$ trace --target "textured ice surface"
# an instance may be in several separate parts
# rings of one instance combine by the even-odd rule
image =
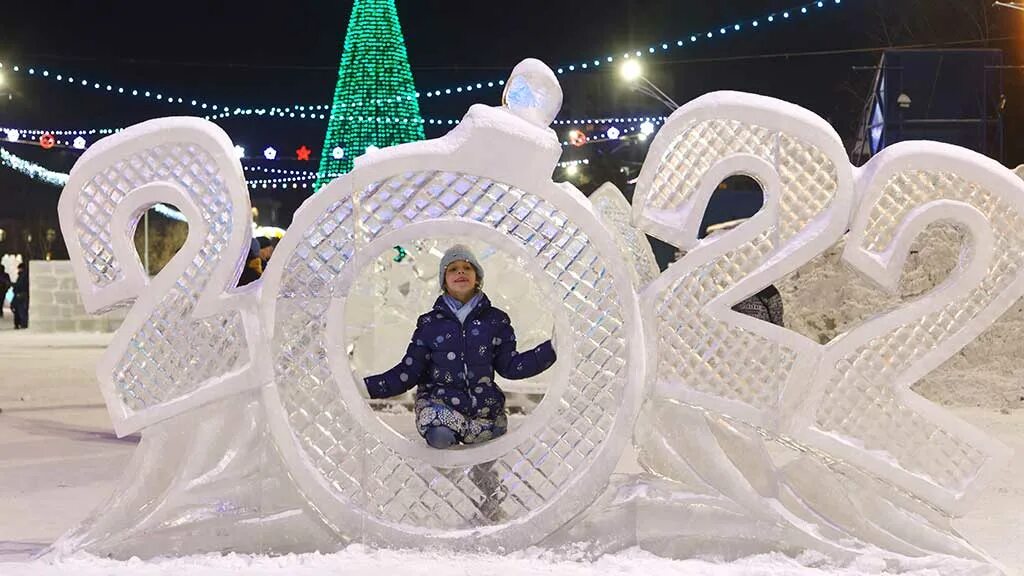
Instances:
[[[99,372],[118,431],[143,430],[143,442],[125,485],[101,511],[57,545],[57,552],[175,554],[256,547],[255,551],[337,550],[349,542],[478,550],[574,547],[593,554],[639,546],[672,557],[811,551],[845,567],[872,557],[872,568],[915,570],[915,560],[947,554],[953,567],[990,561],[954,531],[950,523],[1008,455],[1002,445],[909,391],[914,382],[981,332],[1020,296],[1024,184],[1005,168],[960,148],[918,143],[895,146],[855,173],[832,127],[811,112],[787,103],[747,94],[717,93],[694,100],[672,115],[653,142],[634,195],[631,222],[623,196],[606,187],[588,201],[574,187],[550,181],[562,149],[548,124],[560,108],[561,90],[550,70],[535,60],[517,66],[506,86],[504,107],[473,106],[458,127],[442,139],[399,146],[362,157],[353,172],[331,183],[302,205],[260,284],[241,292],[231,290],[244,246],[248,202],[227,136],[196,120],[170,119],[125,130],[82,158],[61,200],[61,216],[87,305],[95,309],[136,301]],[[384,421],[365,401],[358,375],[398,360],[412,320],[436,289],[436,252],[454,240],[473,243],[487,265],[488,291],[521,322],[521,340],[544,339],[555,327],[559,362],[532,385],[544,398],[506,437],[477,446],[438,452]],[[916,234],[932,223],[952,223],[968,237],[952,279],[919,299],[846,331],[827,345],[732,311],[731,306],[795,270],[846,237],[844,259],[886,290],[894,287]],[[189,216],[194,235],[179,262],[152,281],[139,275],[137,258],[123,240],[148,201],[172,201]],[[754,177],[765,191],[765,208],[743,225],[701,241],[697,234],[705,206],[720,182],[735,173]],[[684,258],[659,275],[642,234],[649,233],[688,251]],[[631,437],[648,474],[612,479],[612,472]],[[408,262],[389,261],[396,245],[405,247]]]

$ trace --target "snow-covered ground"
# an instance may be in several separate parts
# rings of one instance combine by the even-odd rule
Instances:
[[[829,567],[818,555],[807,553],[795,559],[780,555],[756,556],[729,563],[667,560],[636,549],[592,560],[538,550],[528,550],[500,556],[407,551],[372,550],[355,544],[336,554],[270,557],[262,556],[202,556],[152,561],[120,562],[81,556],[50,564],[28,559],[82,519],[110,493],[136,445],[137,437],[115,438],[93,376],[95,363],[111,335],[39,334],[12,331],[6,321],[0,325],[0,467],[0,575],[80,574],[84,575],[169,574],[223,575],[386,574],[400,571],[410,576],[421,574],[641,574],[649,576],[668,574],[740,575],[880,574],[885,566],[868,559],[845,568]],[[1003,562],[1011,574],[1024,574],[1024,547],[1019,544],[1024,531],[1024,410],[1005,413],[977,408],[953,408],[957,414],[1010,445],[1017,453],[1010,467],[985,491],[970,514],[955,523],[965,537]],[[959,574],[954,565],[929,558],[909,573],[916,574]]]
[[[57,574],[72,574],[76,576],[165,576],[186,574],[190,576],[220,576],[230,574],[253,576],[285,575],[294,576],[379,576],[383,574],[401,574],[405,576],[472,575],[480,574],[513,575],[603,576],[616,575],[660,576],[667,575],[737,576],[750,574],[780,576],[805,576],[882,574],[881,565],[865,561],[850,567],[838,568],[822,564],[819,557],[809,554],[793,559],[780,554],[759,555],[728,563],[717,563],[699,560],[669,560],[635,549],[589,561],[554,555],[536,548],[504,555],[453,554],[436,552],[375,550],[352,544],[342,552],[327,555],[309,554],[274,557],[233,555],[223,556],[206,555],[144,562],[137,559],[121,562],[89,557],[79,557],[56,564],[28,563],[0,564],[0,574],[15,576],[45,576]],[[921,576],[960,575],[966,572],[942,571],[926,566],[906,573]]]

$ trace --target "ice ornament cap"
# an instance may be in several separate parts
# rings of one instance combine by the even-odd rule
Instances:
[[[540,127],[549,127],[561,109],[563,98],[562,90],[552,70],[538,59],[524,59],[513,70],[506,84],[502,99],[503,106],[515,115]]]

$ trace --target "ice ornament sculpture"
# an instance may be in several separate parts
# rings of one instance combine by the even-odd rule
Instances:
[[[98,366],[98,376],[118,434],[141,432],[141,442],[119,489],[101,509],[54,545],[55,554],[81,550],[118,556],[234,551],[277,553],[335,549],[349,542],[491,550],[586,545],[594,554],[636,545],[670,556],[736,556],[765,551],[817,550],[840,562],[875,553],[896,570],[926,556],[953,570],[995,564],[953,531],[950,522],[1009,456],[1006,448],[909,390],[915,381],[974,339],[1024,291],[1024,183],[999,164],[958,147],[906,142],[889,148],[860,170],[851,166],[838,136],[822,118],[791,104],[748,94],[714,92],[674,112],[651,146],[631,205],[609,184],[587,199],[571,185],[550,180],[562,149],[549,125],[561,106],[561,89],[548,67],[529,59],[512,71],[501,108],[474,105],[454,131],[439,139],[372,152],[302,205],[260,284],[234,289],[247,246],[249,201],[229,137],[209,122],[181,117],[147,122],[102,140],[78,161],[60,200],[60,218],[85,303],[93,312],[128,304],[133,308]],[[439,452],[388,424],[364,399],[352,364],[368,353],[390,359],[404,348],[360,344],[374,324],[356,318],[385,293],[397,318],[414,316],[436,273],[415,268],[400,292],[379,260],[399,244],[423,250],[456,239],[484,244],[536,294],[559,334],[558,357],[541,403],[503,437],[485,444]],[[886,288],[895,288],[913,238],[935,222],[953,223],[967,232],[960,265],[935,291],[853,328],[826,345],[732,311],[733,305],[802,266],[845,236],[845,261]],[[145,278],[130,240],[141,212],[156,202],[173,203],[189,217],[189,241],[159,276]],[[726,233],[699,241],[697,228],[713,190],[735,173],[753,177],[764,188],[765,206],[754,218]],[[686,250],[686,256],[660,274],[644,232]],[[631,438],[644,474],[613,474]],[[516,319],[520,288],[498,286]]]

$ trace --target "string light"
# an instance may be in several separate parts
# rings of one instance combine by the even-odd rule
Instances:
[[[69,174],[52,171],[35,163],[16,156],[5,149],[0,148],[0,165],[10,168],[38,181],[51,185],[61,187],[66,185]],[[179,221],[187,221],[182,213],[163,204],[157,204],[153,206],[155,211],[164,216]]]
[[[696,44],[704,37],[709,39],[741,31],[748,28],[753,29],[762,28],[761,21],[765,19],[770,23],[775,22],[777,11],[767,15],[715,27],[705,33],[694,33],[684,38],[664,42],[641,49],[635,49],[624,52],[621,57],[614,55],[608,55],[562,65],[554,69],[558,75],[562,75],[593,70],[605,64],[614,62],[618,58],[627,59],[631,57],[642,57],[662,53]],[[463,86],[468,93],[474,85],[478,90],[484,86],[491,88],[504,83],[498,82],[478,82],[457,86],[454,91],[450,88],[428,90],[425,94],[427,98],[463,93]],[[799,12],[805,16],[813,10],[825,9],[827,2],[817,1],[800,5],[783,12],[783,17],[788,19],[791,12]],[[842,0],[833,0],[833,5],[842,5]]]
[[[232,110],[227,110],[218,114],[204,115],[202,118],[213,121],[238,116],[249,116],[253,115],[295,119],[321,120],[327,119],[327,115],[323,113],[303,112],[297,112],[290,108],[275,108],[265,109],[237,108]],[[359,109],[356,104],[350,104],[342,108],[339,118],[344,121],[351,122],[360,122],[370,124],[390,123],[395,124],[451,124],[453,120],[414,118],[395,116],[360,116],[354,113]],[[316,109],[328,109],[327,105]],[[348,110],[352,110],[352,114],[344,113]]]
[[[311,180],[315,180],[317,177],[317,173],[311,173],[301,176],[293,176],[277,178],[271,178],[247,180],[247,185],[256,186],[266,184],[275,184],[296,183],[307,182]]]
[[[68,178],[68,174],[50,170],[33,162],[24,159],[0,147],[0,165],[10,168],[38,181],[51,185],[61,187],[66,185]],[[306,189],[310,188],[309,181],[316,178],[316,174],[310,172],[295,176],[251,180],[246,183],[251,186],[266,188],[279,188]],[[163,204],[157,204],[152,208],[162,215],[178,221],[186,221],[185,216],[180,212]]]
[[[272,174],[299,175],[313,175],[316,173],[306,170],[298,170],[274,168],[259,166],[243,166],[243,170]]]
[[[628,134],[639,132],[640,140],[646,140],[647,136],[655,131],[657,125],[664,125],[666,118],[652,117],[646,120],[638,127],[626,127],[617,129],[618,133],[612,132],[616,137],[612,138],[607,130],[603,133],[596,133],[588,136],[587,141],[581,146],[586,146],[596,143],[614,140],[622,139]],[[567,140],[562,142],[562,147],[574,146],[578,146]],[[650,133],[642,134],[644,125],[649,125]]]
[[[589,159],[580,159],[576,160],[573,160],[558,162],[557,167],[565,169],[571,166],[589,165]]]
[[[0,62],[0,69],[42,78],[67,86],[84,86],[101,92],[188,106],[195,109],[215,113],[210,119],[216,119],[239,115],[267,115],[292,118],[299,117],[326,119],[326,110],[338,110],[339,105],[295,105],[270,107],[242,106],[236,107],[213,104],[202,98],[189,98],[165,95],[151,90],[122,86],[115,82],[102,82],[75,77],[56,70],[28,68],[6,62]],[[796,6],[790,9],[715,27],[706,33],[697,33],[672,41],[665,41],[648,47],[643,50],[636,49],[625,52],[622,56],[608,55],[566,64],[556,68],[557,74],[562,75],[593,70],[618,58],[641,57],[695,45],[704,38],[710,39],[746,30],[759,30],[782,19],[787,21],[794,14],[806,15],[824,10],[829,6],[842,7],[842,0],[824,1],[820,0]],[[504,87],[504,79],[472,82],[429,90],[424,93],[416,92],[410,83],[407,88],[386,97],[365,102],[350,101],[341,107],[377,106],[407,102],[414,102],[423,98],[433,98],[463,94],[470,94],[480,90]],[[377,45],[378,36],[372,36],[370,46]],[[395,30],[399,30],[396,15],[394,19]],[[390,21],[390,13],[384,17]],[[357,13],[354,7],[353,16]]]
[[[2,130],[6,132],[13,131],[21,135],[32,136],[37,136],[46,133],[50,133],[56,136],[73,136],[108,135],[122,130],[123,128],[84,129],[78,130],[64,129],[66,130],[38,129],[12,128],[0,128]],[[13,139],[21,139],[19,136]]]
[[[603,132],[595,131],[585,134],[585,139],[578,139],[578,145],[585,145],[617,139],[628,133],[635,132],[638,128],[623,128],[621,124],[632,122],[641,122],[640,129],[642,133],[645,125],[650,124],[649,130],[653,131],[653,125],[661,125],[668,119],[664,115],[650,117],[623,117],[589,118],[570,120],[556,120],[552,125],[567,125],[590,126],[614,124]],[[52,131],[29,129],[6,128],[0,127],[9,142],[28,145],[39,145],[39,140],[30,136],[48,134],[72,135],[78,133],[87,133],[70,130],[60,130]],[[54,146],[84,151],[90,144],[82,136],[78,136],[73,140],[54,139]],[[319,186],[345,173],[339,170],[329,168],[315,173],[322,175]],[[268,146],[262,151],[262,159],[273,161],[279,159],[279,154],[274,146]],[[245,160],[257,160],[261,158],[256,157],[248,158],[244,146],[236,145],[234,149],[238,158]],[[338,161],[347,154],[341,146],[331,149],[330,156]],[[366,153],[380,149],[372,144],[365,148]],[[296,174],[314,174],[310,171],[291,171]],[[584,133],[583,128],[576,128],[570,132]],[[561,143],[564,147],[573,144],[568,140]],[[89,130],[88,133],[99,133],[101,130]]]
[[[81,129],[42,129],[8,128],[0,127],[0,130],[16,130],[23,135],[40,135],[46,133],[50,133],[56,136],[89,136],[94,135],[103,136],[112,134],[122,131],[124,127]],[[370,124],[414,124],[408,119],[403,119],[392,117],[364,117],[346,116],[341,119],[348,122],[364,122]],[[451,126],[458,125],[461,121],[456,119],[418,118],[419,123],[426,125]],[[565,123],[588,123],[597,122],[599,119],[583,119],[579,120],[565,121]]]
[[[67,174],[52,171],[33,162],[24,159],[11,153],[4,148],[0,148],[0,164],[19,172],[35,180],[56,186],[64,186],[68,178]]]
[[[0,127],[0,131],[8,132],[12,130],[18,134],[14,139],[19,139],[23,136],[37,136],[48,133],[58,136],[103,136],[112,134],[122,131],[124,127],[89,128],[81,129],[39,129]],[[551,125],[577,125],[596,124],[629,123],[640,122],[648,120],[665,120],[666,116],[657,116],[653,117],[610,117],[566,119],[556,119]],[[374,123],[401,123],[403,119],[392,117],[368,117],[344,116],[343,121]],[[424,125],[435,126],[456,126],[462,121],[458,119],[432,118],[419,118]]]
[[[556,125],[567,125],[590,124],[606,124],[637,123],[645,121],[663,121],[668,118],[665,116],[655,116],[651,117],[614,117],[592,118],[556,120],[551,124]]]
[[[171,96],[151,90],[112,85],[108,83],[93,81],[49,70],[43,70],[38,74],[34,67],[26,68],[20,65],[0,61],[0,70],[9,70],[15,73],[26,73],[31,76],[42,77],[61,85],[91,88],[97,91],[135,98],[152,100],[170,104],[180,104],[197,110],[215,112],[211,117],[224,117],[232,115],[276,115],[284,117],[298,117],[304,114],[306,118],[316,114],[320,120],[325,118],[319,111],[326,111],[332,108],[328,105],[296,105],[267,107],[247,106],[232,106],[210,103],[201,98],[191,98]],[[396,97],[405,100],[416,100],[420,97],[418,92],[413,91]],[[358,104],[379,105],[386,104],[389,99],[380,99]]]

